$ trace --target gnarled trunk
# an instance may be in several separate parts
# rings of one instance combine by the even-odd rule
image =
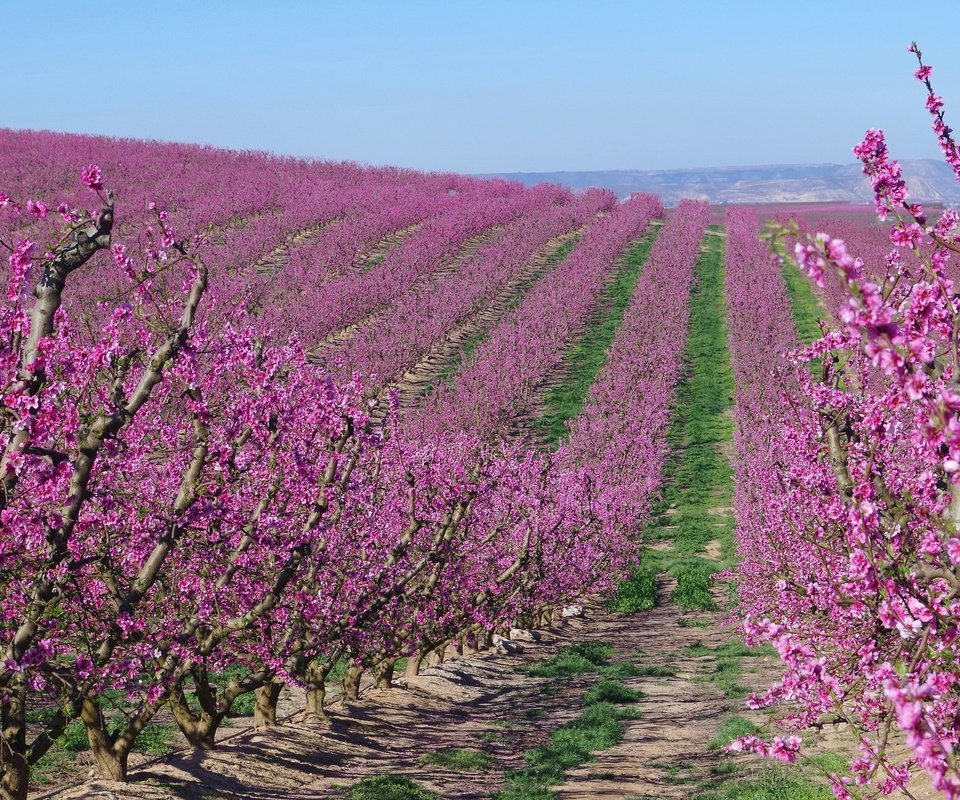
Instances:
[[[111,736],[99,701],[89,696],[84,698],[81,709],[81,719],[84,724],[98,774],[105,779],[121,782],[125,782],[127,778],[127,763],[129,750],[124,741],[116,740]]]
[[[392,684],[396,662],[396,658],[388,658],[380,662],[375,670],[376,678],[376,688],[381,689],[388,690],[392,688]]]
[[[26,681],[21,673],[14,678],[8,694],[0,705],[0,794],[1,800],[26,800],[29,776],[29,765],[26,757],[27,749],[25,704],[26,698]]]
[[[275,726],[277,722],[277,706],[283,684],[278,682],[270,682],[258,688],[255,693],[254,727],[259,730]]]
[[[306,721],[312,723],[328,723],[329,719],[324,707],[326,691],[326,680],[332,667],[332,663],[319,665],[312,662],[307,668],[305,676],[306,682]]]
[[[476,644],[478,651],[489,649],[492,642],[492,633],[485,628],[479,628],[475,634]]]
[[[446,647],[445,643],[430,651],[427,660],[428,667],[436,666],[444,662]]]
[[[407,660],[404,671],[404,677],[409,679],[417,677],[421,671],[424,659],[427,654],[425,651],[421,650],[412,654]]]
[[[343,696],[344,701],[350,702],[358,700],[361,678],[365,668],[361,665],[355,664],[350,664],[345,671],[342,682]]]
[[[200,750],[209,750],[213,748],[215,743],[215,734],[224,716],[215,710],[202,708],[196,713],[191,710],[182,691],[178,690],[171,693],[169,700],[170,707],[178,727],[191,746]]]
[[[0,799],[5,800],[27,800],[29,769],[26,759],[22,753],[14,752],[0,740]]]

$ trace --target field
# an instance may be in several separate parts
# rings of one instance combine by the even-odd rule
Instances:
[[[714,208],[693,199],[667,210],[657,197],[543,186],[93,137],[0,130],[0,234],[11,268],[4,312],[0,570],[4,643],[0,798],[394,798],[814,800],[836,796],[940,797],[957,764],[946,749],[955,712],[956,523],[950,515],[953,379],[947,351],[955,318],[942,313],[920,281],[940,245],[919,244],[891,265],[889,231],[863,210],[823,206]],[[771,261],[766,224],[794,221],[773,238],[785,257]],[[825,230],[845,241],[857,264],[833,240],[805,238]]]

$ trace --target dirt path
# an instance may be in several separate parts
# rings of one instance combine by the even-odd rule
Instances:
[[[628,722],[623,742],[597,754],[596,760],[568,772],[566,784],[556,790],[559,797],[579,800],[633,797],[690,798],[691,788],[710,780],[710,769],[727,758],[720,750],[710,748],[722,718],[734,705],[710,679],[717,669],[716,655],[697,655],[702,647],[714,650],[729,642],[732,632],[720,624],[716,614],[682,615],[674,605],[667,603],[635,616],[614,615],[601,625],[600,637],[616,646],[614,660],[632,657],[643,666],[657,666],[676,671],[674,676],[624,679],[625,685],[643,692],[644,698],[636,706],[643,718]],[[669,597],[670,585],[660,586],[661,598]]]
[[[295,232],[285,237],[284,241],[270,252],[253,263],[253,269],[262,274],[273,274],[283,269],[287,263],[287,252],[292,248],[305,244],[320,234],[323,230],[339,221],[339,217],[317,223]]]
[[[127,785],[100,781],[52,796],[66,798],[133,800],[241,798],[248,800],[299,800],[343,797],[341,788],[367,776],[405,774],[444,798],[467,800],[487,799],[505,780],[504,772],[523,766],[523,753],[546,742],[551,731],[575,718],[581,712],[580,698],[597,677],[594,673],[558,681],[533,677],[518,670],[555,654],[562,646],[585,641],[608,642],[616,648],[611,661],[628,660],[640,667],[670,667],[676,676],[626,679],[625,683],[647,695],[636,706],[643,718],[627,721],[624,743],[598,755],[598,760],[570,773],[570,782],[559,790],[562,797],[617,797],[656,790],[657,797],[688,797],[682,784],[665,785],[662,777],[695,761],[698,775],[723,757],[705,752],[726,702],[710,682],[702,680],[714,667],[712,658],[687,654],[684,647],[720,645],[729,635],[713,618],[683,616],[686,620],[709,623],[707,627],[678,626],[679,612],[669,605],[635,615],[616,614],[591,604],[583,616],[537,634],[539,642],[518,642],[519,652],[505,655],[490,651],[452,659],[389,691],[367,689],[349,709],[334,703],[329,727],[309,727],[298,714],[272,732],[236,735],[207,754],[180,753],[136,771]],[[487,752],[494,767],[488,772],[458,772],[419,763],[420,756],[451,747]]]
[[[397,392],[400,410],[407,410],[428,393],[437,380],[441,379],[458,360],[465,346],[479,335],[489,331],[507,315],[526,286],[530,285],[544,275],[549,268],[553,257],[565,244],[581,234],[586,226],[553,239],[517,274],[489,304],[451,330],[442,342],[422,358],[391,386]],[[381,418],[385,411],[374,415],[375,420]],[[387,389],[381,392],[381,400],[386,397]]]
[[[495,226],[467,240],[458,252],[443,260],[438,267],[414,282],[410,288],[419,290],[429,286],[435,282],[456,272],[466,261],[475,256],[480,249],[494,241],[503,229],[503,226]],[[376,319],[385,312],[382,307],[358,321],[331,334],[321,343],[314,348],[315,357],[321,360],[332,351],[354,336],[359,329],[368,325],[375,324]]]

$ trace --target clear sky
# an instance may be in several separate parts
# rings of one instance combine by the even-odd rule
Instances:
[[[960,0],[933,3],[800,0],[781,2],[682,0],[475,0],[204,2],[0,0],[0,50],[3,54],[0,125],[176,140],[370,163],[472,172],[691,167],[777,163],[849,162],[850,148],[868,127],[883,127],[896,158],[934,157],[937,153],[907,45],[915,37],[923,49],[956,127],[960,130]]]

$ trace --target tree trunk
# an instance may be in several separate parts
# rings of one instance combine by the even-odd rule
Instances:
[[[344,701],[356,701],[359,695],[360,681],[365,668],[362,665],[350,664],[345,671],[342,684],[343,694]]]
[[[444,655],[446,648],[446,644],[443,644],[430,651],[427,662],[429,667],[435,666],[443,663],[444,659]]]
[[[325,686],[321,684],[319,685],[311,685],[306,692],[306,716],[309,722],[328,722],[329,718],[324,708],[325,696]]]
[[[275,726],[277,722],[277,705],[283,684],[278,682],[270,682],[258,688],[255,693],[254,724],[255,729],[260,730]]]
[[[114,747],[115,743],[110,734],[99,702],[91,697],[85,697],[81,709],[81,718],[84,724],[98,774],[105,779],[121,782],[125,782],[127,777],[127,762],[129,751],[127,747]]]
[[[181,731],[188,742],[194,749],[207,751],[213,749],[215,742],[215,738],[216,732],[219,726],[219,720],[204,713],[194,725],[186,726],[180,725]]]
[[[320,666],[314,663],[310,663],[305,672],[306,688],[306,721],[314,723],[321,722],[326,723],[330,721],[324,707],[326,688],[326,680],[333,665],[331,663]]]
[[[423,651],[418,651],[411,654],[406,663],[404,671],[404,677],[408,679],[417,677],[421,670],[426,653]]]
[[[395,658],[383,659],[377,666],[376,673],[376,688],[381,689],[388,690],[392,688],[392,684],[396,662]]]
[[[209,750],[213,748],[215,741],[215,735],[223,716],[219,714],[202,710],[198,713],[193,712],[189,707],[182,691],[178,690],[171,693],[169,700],[170,707],[178,727],[191,746],[200,750]]]
[[[0,698],[0,799],[5,800],[26,800],[29,780],[29,765],[26,758],[27,748],[25,702],[26,704],[26,682],[22,673],[13,678],[9,686]]]
[[[492,635],[490,631],[485,628],[481,628],[476,633],[477,649],[480,651],[489,649],[492,641]]]
[[[19,753],[14,753],[0,742],[0,783],[0,799],[5,800],[27,800],[29,768],[25,757]]]

